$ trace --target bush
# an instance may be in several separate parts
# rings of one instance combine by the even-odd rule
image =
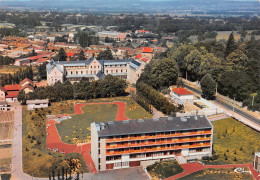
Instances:
[[[163,112],[163,113],[168,115],[172,113],[177,112],[178,109],[171,103],[161,94],[153,88],[150,86],[144,83],[140,83],[137,85],[137,89],[138,93],[143,94],[141,95],[148,99],[155,108]]]
[[[164,179],[177,174],[181,173],[183,170],[181,166],[180,166],[176,160],[164,160],[166,161],[157,162],[154,164],[147,167],[148,172],[153,176],[160,177],[158,178]]]

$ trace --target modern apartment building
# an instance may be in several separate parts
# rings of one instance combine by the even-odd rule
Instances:
[[[178,155],[187,160],[199,159],[205,156],[210,156],[212,153],[213,127],[212,125],[206,116],[193,116],[189,117],[163,117],[155,119],[123,120],[125,121],[113,121],[102,123],[91,123],[91,156],[98,171],[103,171],[111,169],[116,169],[125,168],[143,165],[149,161],[158,160],[168,158],[178,158]]]

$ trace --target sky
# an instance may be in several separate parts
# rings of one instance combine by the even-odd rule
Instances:
[[[166,1],[173,1],[171,0],[141,0],[144,1],[151,1],[155,2]],[[96,1],[94,0],[61,0],[64,1]],[[30,0],[1,0],[4,1],[22,1],[20,2],[25,1],[32,1]],[[257,0],[234,0],[237,1],[259,1]],[[38,1],[41,2],[46,0],[32,0],[34,1]],[[125,0],[121,0],[122,2]],[[214,1],[216,0],[211,0]],[[229,0],[231,1],[233,0]]]

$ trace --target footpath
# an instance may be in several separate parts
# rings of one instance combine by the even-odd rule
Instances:
[[[56,152],[66,154],[74,152],[78,152],[78,153],[82,154],[83,157],[86,163],[90,170],[90,173],[97,173],[95,166],[90,154],[91,148],[91,143],[73,144],[69,144],[62,142],[57,130],[56,125],[54,125],[59,123],[52,119],[51,119],[47,121],[47,148]],[[100,103],[93,103],[75,104],[75,112],[74,114],[60,115],[58,116],[71,116],[79,114],[82,114],[83,112],[81,108],[84,106],[88,105],[101,104],[114,104],[118,106],[118,109],[116,117],[116,121],[128,120],[129,118],[125,116],[125,112],[126,106],[125,102],[104,102]]]

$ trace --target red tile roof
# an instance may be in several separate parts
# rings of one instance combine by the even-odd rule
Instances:
[[[20,82],[20,86],[21,85],[28,81],[31,85],[34,85],[33,81],[27,78],[26,78]]]
[[[16,98],[18,95],[19,91],[11,91],[7,92],[6,98]]]
[[[141,48],[143,53],[152,53],[153,51],[153,49],[149,47],[143,47]]]
[[[8,91],[19,91],[20,89],[20,85],[18,84],[14,85],[5,85],[5,87],[4,88]]]
[[[135,57],[137,59],[141,59],[142,58],[142,54],[140,54]]]
[[[193,94],[189,91],[181,87],[177,88],[172,88],[172,92],[173,91],[179,95],[191,95]]]
[[[6,89],[0,86],[0,91],[6,92]]]
[[[71,57],[75,55],[75,53],[71,52],[67,52],[69,53],[66,53],[68,57]]]
[[[150,60],[148,59],[144,57],[144,58],[141,59],[141,61],[148,62]]]
[[[27,88],[31,90],[34,90],[34,88],[30,85],[27,84],[23,86],[20,90],[21,91]]]

